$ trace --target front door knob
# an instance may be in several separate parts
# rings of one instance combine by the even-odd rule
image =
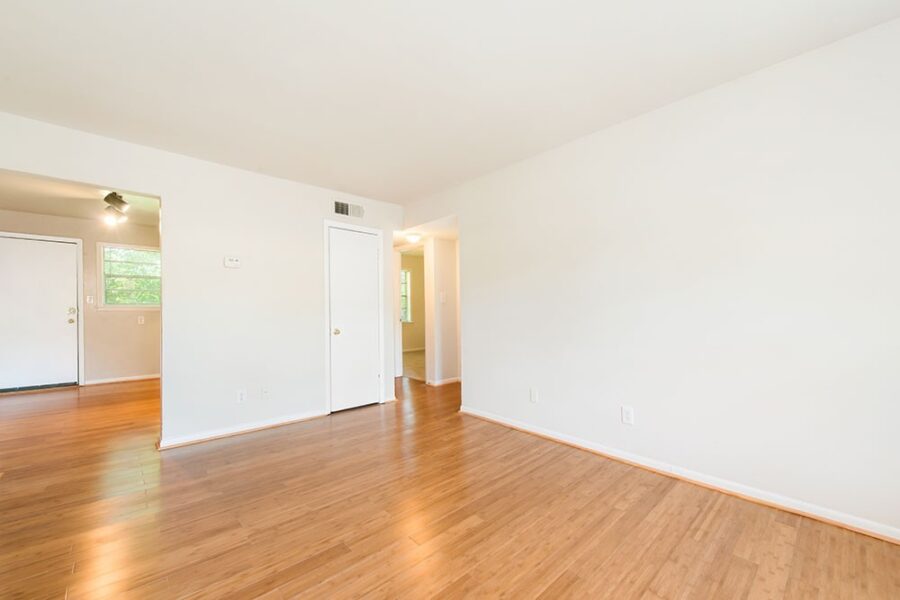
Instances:
[[[334,328],[333,331],[333,335],[337,335],[336,336],[341,334],[341,330],[338,328]]]

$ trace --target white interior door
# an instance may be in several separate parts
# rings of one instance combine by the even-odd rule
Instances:
[[[330,373],[331,410],[336,411],[379,402],[381,386],[380,295],[380,239],[377,235],[330,226],[328,232],[329,257]]]
[[[50,385],[73,384],[78,382],[78,320],[77,316],[78,296],[78,246],[74,243],[5,237],[0,236],[0,390],[5,390]]]

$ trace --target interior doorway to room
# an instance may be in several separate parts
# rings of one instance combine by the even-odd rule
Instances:
[[[422,245],[401,252],[400,277],[400,318],[402,342],[402,376],[422,382],[426,381],[426,331],[425,286],[424,249]]]
[[[160,378],[160,344],[161,264],[158,198],[95,186],[9,171],[0,170],[0,369],[0,393],[6,394],[39,389]]]
[[[398,326],[395,332],[395,345],[397,349],[395,360],[395,376],[423,381],[432,387],[457,382],[461,379],[459,275],[457,220],[451,216],[394,233],[395,304]]]

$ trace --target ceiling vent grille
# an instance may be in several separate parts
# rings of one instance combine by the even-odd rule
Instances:
[[[334,201],[334,210],[335,214],[361,218],[364,216],[364,210],[362,206],[339,201]]]

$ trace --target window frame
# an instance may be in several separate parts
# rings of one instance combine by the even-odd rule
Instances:
[[[105,296],[106,290],[105,282],[106,276],[105,271],[104,248],[121,248],[139,250],[147,250],[162,253],[159,247],[128,244],[113,242],[97,242],[97,275],[96,279],[97,283],[96,304],[98,310],[109,311],[157,311],[161,310],[161,304],[146,305],[138,304],[121,305],[119,304],[107,304]],[[161,280],[162,276],[160,274],[160,286],[162,285]]]
[[[412,274],[410,269],[405,269],[401,268],[400,295],[400,319],[401,323],[413,323],[412,308],[412,297],[411,280]],[[404,289],[403,274],[406,273],[406,281],[405,285],[406,289],[406,303],[407,307],[406,314],[407,319],[404,319],[402,300],[404,296]]]

